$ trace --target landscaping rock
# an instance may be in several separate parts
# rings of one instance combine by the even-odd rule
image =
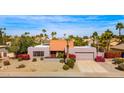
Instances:
[[[15,68],[23,68],[27,67],[23,64],[21,64],[17,67]]]
[[[32,62],[36,62],[37,60],[38,59],[34,58],[33,57]]]
[[[10,62],[8,60],[4,60],[6,61],[3,61],[3,65],[5,66],[10,65]]]

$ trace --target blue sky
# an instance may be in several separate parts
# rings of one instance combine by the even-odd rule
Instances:
[[[65,32],[68,35],[72,35],[70,34],[82,36],[88,35],[89,36],[95,31],[96,31],[100,34],[104,32],[107,28],[108,29],[112,30],[114,34],[118,34],[118,32],[115,28],[116,23],[120,22],[124,23],[124,16],[116,15],[81,15],[80,16],[74,15],[75,16],[69,15],[64,15],[66,16],[60,15],[55,15],[57,16],[50,15],[52,16],[44,15],[34,15],[26,16],[22,15],[18,16],[13,15],[9,16],[1,15],[0,18],[0,27],[6,27],[6,33],[12,35],[19,35],[25,32],[30,32],[31,35],[35,35],[41,33],[42,29],[46,29],[47,31],[47,33],[49,36],[52,31],[56,31],[58,37],[62,37]],[[122,31],[122,34],[124,34],[124,31]]]

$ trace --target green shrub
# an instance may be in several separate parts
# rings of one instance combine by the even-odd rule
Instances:
[[[70,61],[66,63],[70,68],[73,68],[74,66],[74,62],[70,62]]]
[[[74,62],[77,61],[73,58],[69,58],[68,57],[67,62]]]
[[[66,64],[71,68],[73,68],[75,63],[75,59],[73,59],[69,58],[68,60],[67,58],[67,63]]]
[[[69,68],[69,67],[66,63],[63,67],[64,70],[68,70]]]
[[[124,58],[117,58],[113,59],[114,63],[117,64],[124,63]]]
[[[61,58],[60,63],[64,63],[64,59],[62,59]]]
[[[17,67],[15,68],[22,68],[27,67],[23,64],[21,64]]]
[[[120,63],[119,65],[118,63],[118,69],[120,70],[124,70],[124,63]]]
[[[4,60],[6,61],[3,61],[4,66],[10,65],[10,62],[8,60]]]
[[[64,58],[64,53],[60,52],[57,53],[57,58]]]
[[[36,62],[37,60],[38,59],[34,58],[33,57],[32,62]]]
[[[18,58],[18,61],[22,61],[23,59],[22,58]]]

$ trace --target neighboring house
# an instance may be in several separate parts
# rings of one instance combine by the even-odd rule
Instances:
[[[67,48],[66,50],[67,43],[66,40],[50,40],[50,41],[49,45],[40,45],[33,47],[29,47],[28,50],[28,54],[29,54],[31,58],[36,57],[42,57],[40,56],[47,57],[56,57],[57,52],[66,52]],[[70,54],[74,54],[76,55],[76,59],[79,60],[85,60],[83,59],[88,60],[94,60],[96,56],[96,48],[88,46],[74,46],[74,42],[73,41],[69,41],[69,52]]]
[[[124,52],[124,43],[114,46],[112,46],[111,49],[113,51],[117,51]]]
[[[7,57],[8,50],[7,52],[6,48],[8,46],[5,45],[0,45],[0,59],[3,59]]]

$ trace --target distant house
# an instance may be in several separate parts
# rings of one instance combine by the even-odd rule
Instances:
[[[112,46],[111,49],[113,51],[117,51],[124,52],[124,43],[114,46]]]
[[[5,45],[0,45],[0,59],[6,58],[7,56],[8,51],[6,49],[7,46]]]
[[[50,40],[49,45],[40,45],[33,47],[29,47],[28,50],[28,54],[29,54],[31,58],[36,57],[42,57],[40,56],[47,57],[56,57],[57,52],[65,52],[67,51],[66,47],[67,45],[67,41],[65,40]],[[79,60],[85,60],[83,59],[87,60],[91,59],[94,60],[96,56],[96,48],[88,46],[74,46],[74,42],[73,41],[69,41],[69,52],[70,54],[74,54],[76,55],[76,59]]]

